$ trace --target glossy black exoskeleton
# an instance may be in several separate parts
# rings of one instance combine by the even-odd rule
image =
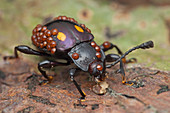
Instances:
[[[129,50],[123,54],[119,48],[115,45],[107,41],[102,44],[103,45],[98,46],[93,39],[94,39],[94,36],[92,35],[90,30],[83,24],[79,24],[72,18],[71,18],[64,16],[59,16],[54,20],[44,25],[42,25],[38,24],[33,30],[32,39],[33,44],[36,46],[39,51],[34,50],[27,46],[23,45],[16,46],[14,50],[15,53],[14,56],[7,56],[3,58],[6,59],[18,58],[18,54],[17,51],[27,54],[42,56],[51,57],[56,60],[54,61],[50,60],[46,60],[38,64],[38,68],[41,73],[47,80],[42,82],[42,84],[48,83],[53,79],[47,75],[43,68],[49,68],[57,66],[65,66],[69,65],[73,63],[77,66],[76,68],[72,68],[69,73],[71,79],[77,88],[82,97],[80,99],[80,103],[82,99],[85,99],[85,94],[81,89],[80,87],[74,79],[74,77],[76,70],[81,70],[89,73],[94,76],[94,80],[98,83],[105,80],[106,77],[108,73],[106,72],[106,68],[110,68],[119,62],[120,62],[120,67],[119,72],[121,73],[123,80],[122,78],[122,83],[124,84],[128,84],[125,79],[125,74],[123,66],[123,63],[133,62],[135,59],[126,60],[125,57],[127,55],[131,52],[137,49],[145,49],[152,48],[153,46],[153,42],[151,41],[146,42]],[[118,54],[111,54],[105,55],[104,51],[105,52],[111,49],[114,48],[118,51]],[[63,59],[67,61],[67,63],[60,62],[56,61],[58,59]],[[106,62],[114,62],[110,64],[106,64]]]

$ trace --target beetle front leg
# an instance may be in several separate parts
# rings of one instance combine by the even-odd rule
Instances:
[[[119,72],[121,73],[122,77],[122,83],[127,85],[131,85],[130,86],[134,84],[136,82],[132,81],[126,81],[124,67],[123,62],[124,61],[120,60],[120,67]],[[116,54],[109,54],[107,55],[106,56],[106,62],[113,62],[120,58],[120,56]],[[107,67],[107,66],[106,65],[106,67]]]
[[[70,64],[69,62],[65,63],[54,61],[44,60],[46,61],[43,61],[38,64],[38,68],[41,73],[47,80],[45,80],[41,83],[39,84],[44,85],[51,82],[53,79],[53,77],[51,76],[49,76],[45,73],[47,72],[42,69],[43,68],[51,68],[57,66],[66,66]]]
[[[105,42],[101,45],[100,46],[100,47],[104,52],[110,50],[114,48],[116,49],[119,55],[123,55],[123,53],[119,48],[118,46],[113,44],[110,42],[107,41]],[[127,60],[128,59],[124,58],[122,59],[123,63],[132,63],[137,62],[137,59],[136,58],[132,58]]]
[[[20,46],[16,46],[14,49],[14,56],[6,56],[5,55],[4,60],[10,59],[14,59],[19,57],[18,54],[17,50],[18,51],[19,51],[23,53],[28,54],[42,56],[51,56],[49,54],[37,51],[25,45],[18,45]]]
[[[82,97],[79,98],[79,104],[76,105],[79,106],[85,107],[88,105],[84,105],[80,102],[85,101],[86,94],[85,93],[81,88],[79,84],[78,86],[78,83],[75,81],[74,76],[76,71],[75,67],[74,69],[70,69],[69,74],[70,74],[71,82],[72,80],[74,84],[78,90]]]

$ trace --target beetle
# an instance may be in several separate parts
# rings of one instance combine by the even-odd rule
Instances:
[[[94,37],[90,29],[85,26],[84,24],[80,24],[74,19],[69,17],[63,16],[58,16],[53,20],[43,25],[39,24],[33,29],[31,38],[33,45],[37,47],[38,50],[35,50],[25,45],[20,45],[15,47],[14,50],[14,56],[5,56],[4,59],[9,59],[18,58],[18,55],[17,51],[19,51],[26,54],[34,55],[43,56],[55,59],[56,60],[47,60],[43,61],[38,64],[38,69],[42,75],[47,79],[40,84],[46,84],[51,82],[52,78],[52,77],[47,75],[45,70],[42,69],[45,68],[51,68],[57,66],[65,66],[69,65],[73,63],[76,65],[76,68],[71,68],[69,72],[70,77],[76,87],[81,95],[80,99],[80,102],[85,99],[86,95],[74,78],[74,76],[76,72],[76,70],[82,70],[82,71],[90,73],[90,75],[94,76],[94,80],[98,83],[105,80],[108,74],[108,73],[105,68],[110,68],[120,62],[120,67],[119,72],[121,73],[122,77],[122,83],[125,84],[130,84],[134,82],[126,81],[125,77],[125,73],[123,64],[125,63],[129,63],[134,61],[137,60],[133,58],[126,61],[125,56],[127,55],[131,52],[137,49],[145,49],[152,48],[154,45],[152,41],[145,42],[138,46],[134,47],[123,54],[123,52],[115,45],[107,41],[100,45],[100,46],[94,41]],[[105,52],[114,48],[117,50],[118,54],[111,54],[105,55]],[[57,61],[57,60],[62,59],[66,61],[66,63]],[[110,64],[105,64],[108,62],[113,62]]]

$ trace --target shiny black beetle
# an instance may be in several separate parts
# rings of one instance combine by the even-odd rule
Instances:
[[[76,70],[82,70],[89,73],[94,76],[96,82],[98,83],[105,80],[106,77],[108,73],[106,72],[106,68],[110,68],[119,62],[120,62],[120,67],[119,71],[122,75],[122,83],[127,84],[128,84],[125,79],[125,74],[123,66],[123,63],[126,63],[131,62],[136,59],[125,60],[125,56],[127,55],[134,50],[139,49],[145,49],[152,48],[153,46],[153,42],[151,41],[146,42],[129,50],[124,54],[121,51],[117,46],[111,43],[106,41],[102,45],[98,46],[94,41],[94,38],[89,29],[83,24],[79,24],[72,18],[64,16],[59,16],[52,21],[44,25],[42,25],[38,24],[33,30],[32,36],[32,40],[33,44],[37,47],[39,51],[34,50],[27,46],[23,45],[16,46],[14,50],[15,53],[14,56],[7,56],[3,58],[6,59],[18,58],[18,54],[17,51],[27,54],[42,56],[51,57],[56,59],[63,59],[67,61],[67,63],[59,62],[58,61],[46,60],[38,64],[38,68],[41,73],[47,80],[42,82],[44,83],[42,84],[49,83],[52,79],[52,77],[48,76],[47,75],[43,68],[49,68],[57,66],[66,66],[71,64],[72,63],[73,63],[78,67],[70,69],[69,73],[71,79],[77,88],[79,92],[81,95],[80,101],[85,98],[85,94],[77,83],[74,79],[74,77]],[[105,55],[105,51],[112,49],[113,48],[115,48],[121,56],[120,56],[116,54],[111,54]],[[106,64],[106,62],[114,62],[110,64]]]

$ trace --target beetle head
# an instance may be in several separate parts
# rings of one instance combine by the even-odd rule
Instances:
[[[106,72],[105,63],[97,60],[93,61],[89,66],[89,73],[95,77],[95,81],[98,82],[105,80],[106,76],[107,78],[108,72]]]

